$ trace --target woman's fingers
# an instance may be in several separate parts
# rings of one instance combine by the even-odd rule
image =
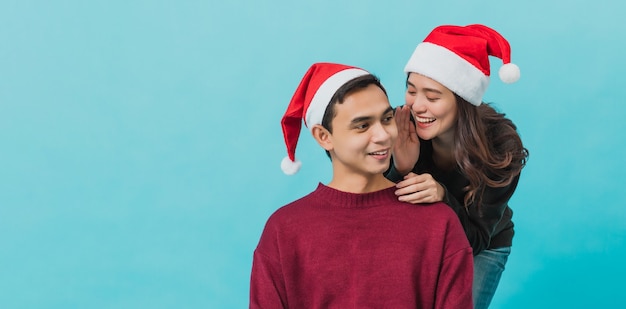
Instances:
[[[420,191],[405,195],[398,196],[398,200],[404,202],[415,204],[432,203],[437,202],[436,195],[432,194],[433,193],[428,191]]]
[[[430,174],[419,174],[409,173],[402,182],[397,183],[396,187],[398,188],[395,192],[401,202],[402,201],[412,203],[432,203],[440,200],[438,192],[438,183],[434,180]]]

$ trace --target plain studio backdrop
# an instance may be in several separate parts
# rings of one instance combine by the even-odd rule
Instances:
[[[322,60],[360,66],[381,77],[393,106],[404,105],[404,65],[416,46],[436,25],[481,23],[499,30],[512,44],[512,59],[522,70],[517,84],[505,85],[494,75],[485,98],[515,122],[531,155],[511,204],[516,226],[515,246],[491,308],[607,308],[625,304],[626,292],[622,279],[626,276],[626,196],[624,192],[626,111],[624,1],[379,1],[363,0],[341,1],[212,1],[27,1],[0,1],[0,292],[0,308],[247,308],[252,254],[268,216],[279,207],[313,190],[319,182],[329,182],[331,163],[305,130],[296,151],[304,166],[296,176],[284,176],[279,165],[286,152],[279,120],[308,65]],[[494,57],[491,71],[496,72],[502,63]]]

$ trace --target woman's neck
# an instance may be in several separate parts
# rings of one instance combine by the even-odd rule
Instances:
[[[453,139],[436,138],[432,140],[433,154],[433,161],[437,168],[448,171],[454,169],[456,165],[456,161],[454,151],[454,143]]]

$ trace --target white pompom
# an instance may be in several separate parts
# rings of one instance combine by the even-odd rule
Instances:
[[[299,170],[302,164],[301,161],[297,160],[293,161],[292,162],[288,155],[282,160],[281,164],[281,168],[284,173],[288,175],[292,175],[296,174]]]
[[[507,63],[509,64],[504,64],[499,70],[499,76],[501,80],[505,83],[514,83],[519,80],[520,76],[520,70],[518,66],[512,63]]]

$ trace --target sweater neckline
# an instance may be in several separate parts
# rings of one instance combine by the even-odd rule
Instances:
[[[351,193],[337,190],[321,183],[319,183],[316,191],[318,192],[325,201],[328,206],[334,208],[349,208],[360,209],[376,207],[398,202],[395,192],[396,188],[392,186],[388,188],[377,191],[366,193]]]

